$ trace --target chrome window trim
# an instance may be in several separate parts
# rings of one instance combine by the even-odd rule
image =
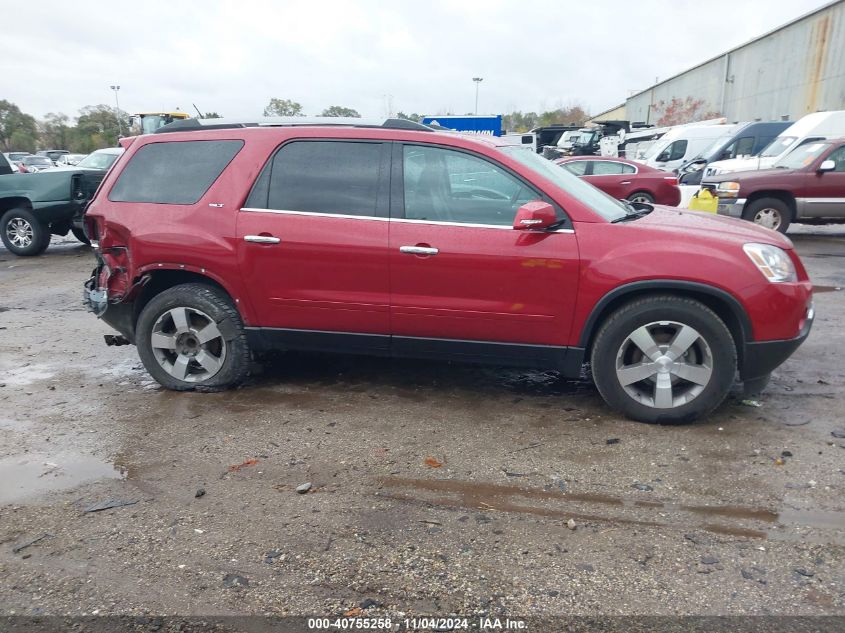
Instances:
[[[360,216],[356,215],[298,211],[242,207],[240,211],[247,212],[270,213],[275,214],[326,217],[360,220],[369,220],[431,225],[476,228],[502,229],[511,231],[516,230],[510,225],[486,224],[440,221],[433,221],[416,219],[396,218],[389,218],[377,216]],[[546,232],[553,233],[575,233],[574,229],[554,229],[556,230]]]
[[[390,218],[380,216],[364,215],[341,214],[322,212],[311,212],[262,208],[242,207],[239,211],[277,214],[325,217],[329,217],[358,220],[388,221]]]

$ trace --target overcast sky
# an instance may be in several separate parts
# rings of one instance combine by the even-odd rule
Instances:
[[[666,78],[825,4],[826,0],[753,1],[721,0],[557,0],[346,1],[252,2],[108,1],[71,0],[64,2],[9,2],[0,43],[0,98],[10,100],[35,117],[58,111],[74,116],[85,104],[115,104],[111,84],[120,84],[120,107],[128,112],[163,109],[217,111],[226,116],[257,116],[272,96],[300,101],[307,115],[315,115],[330,104],[356,108],[363,116],[383,116],[391,109],[424,114],[473,111],[475,94],[472,77],[481,76],[479,112],[540,111],[577,102],[594,114],[622,102],[631,91],[649,87],[656,77]]]

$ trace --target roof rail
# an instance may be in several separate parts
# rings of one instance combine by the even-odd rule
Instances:
[[[252,119],[215,118],[208,119],[192,118],[175,121],[157,129],[154,133],[184,132],[191,131],[256,127],[328,126],[346,127],[383,128],[422,131],[435,131],[431,127],[417,122],[398,118],[374,119],[368,119],[345,117],[259,117]]]

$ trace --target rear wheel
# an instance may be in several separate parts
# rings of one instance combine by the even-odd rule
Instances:
[[[591,358],[593,378],[600,393],[608,404],[632,419],[654,423],[678,423],[691,421],[714,410],[726,397],[733,383],[737,365],[734,341],[726,326],[712,310],[695,300],[665,295],[636,300],[617,310],[602,324],[593,346]]]
[[[640,191],[632,194],[627,197],[628,202],[637,203],[654,204],[654,198],[650,193]]]
[[[238,312],[226,294],[218,289],[204,284],[192,283],[173,287],[154,297],[143,309],[137,323],[136,339],[139,355],[145,367],[155,380],[168,389],[180,391],[196,389],[220,390],[236,386],[247,376],[250,356],[242,321]]]
[[[75,238],[84,244],[90,245],[90,241],[82,228],[71,227],[71,231]]]
[[[39,221],[29,209],[11,209],[0,217],[0,237],[3,243],[9,251],[16,255],[23,256],[34,256],[43,253],[49,245],[51,236],[48,226]]]
[[[742,214],[742,218],[764,227],[776,230],[785,234],[791,222],[792,212],[788,204],[779,198],[761,198],[750,203]]]

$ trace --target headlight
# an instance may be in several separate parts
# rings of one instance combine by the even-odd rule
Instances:
[[[791,282],[797,280],[795,268],[788,254],[780,248],[768,244],[748,243],[743,246],[743,250],[766,278],[771,282]]]
[[[719,197],[727,197],[737,198],[740,187],[740,183],[733,181],[719,182],[716,187],[716,195]]]

